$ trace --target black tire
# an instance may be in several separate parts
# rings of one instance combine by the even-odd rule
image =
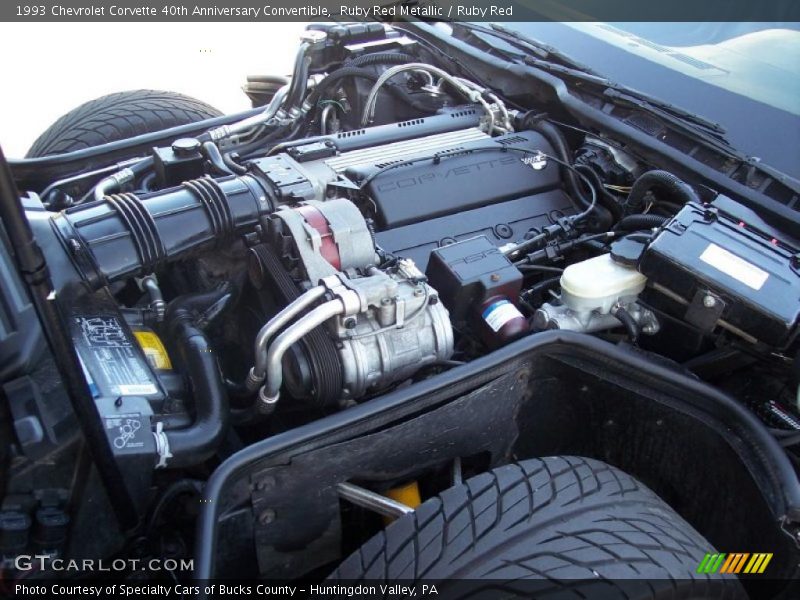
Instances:
[[[423,503],[415,512],[400,518],[346,559],[329,578],[328,583],[416,581],[419,596],[421,583],[443,581],[437,588],[441,598],[465,597],[650,598],[734,598],[744,594],[736,578],[696,573],[697,565],[713,547],[656,495],[634,478],[603,462],[579,457],[549,457],[507,465],[475,477]]]
[[[37,138],[27,153],[28,158],[65,153],[197,121],[209,118],[221,116],[221,112],[206,103],[175,92],[147,90],[131,90],[108,95],[89,101],[66,113]]]

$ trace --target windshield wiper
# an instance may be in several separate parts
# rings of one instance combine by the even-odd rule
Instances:
[[[521,57],[524,63],[560,76],[568,77],[587,86],[597,88],[609,101],[619,105],[635,107],[652,113],[676,126],[681,126],[706,141],[728,151],[732,150],[724,136],[726,129],[717,123],[651,96],[645,93],[614,82],[606,78],[551,46],[544,44],[498,24],[492,24],[491,28],[465,23],[457,24],[466,29],[497,37],[512,46],[526,53]]]
[[[588,66],[578,61],[554,47],[528,37],[514,30],[508,28],[498,23],[491,23],[489,28],[468,24],[468,27],[500,38],[534,54],[540,59],[558,63],[591,75],[600,75]]]

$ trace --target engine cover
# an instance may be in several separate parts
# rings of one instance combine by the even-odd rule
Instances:
[[[552,155],[553,151],[548,142],[538,133],[527,131],[493,138],[486,137],[472,140],[410,160],[408,164],[387,162],[348,169],[346,174],[358,180],[364,177],[371,177],[365,191],[376,204],[379,224],[382,229],[391,229],[465,211],[477,209],[509,200],[532,196],[558,188],[560,184],[559,166],[551,161],[538,170],[530,165],[529,154],[538,151]]]
[[[399,129],[407,137],[391,143],[368,144],[372,129],[358,131],[362,146],[337,153],[335,145],[340,140],[328,140],[327,154],[320,156],[317,141],[293,148],[291,153],[280,154],[256,162],[260,169],[282,189],[286,200],[324,200],[332,184],[369,199],[376,219],[376,240],[381,247],[397,255],[412,258],[424,272],[432,249],[482,234],[497,245],[520,239],[529,231],[541,229],[574,210],[574,206],[562,189],[559,167],[553,160],[534,167],[529,158],[538,151],[551,155],[555,152],[545,138],[534,131],[522,131],[492,138],[476,128],[470,127],[430,135],[430,129],[419,129],[421,135],[414,137],[408,133],[417,126],[412,120]],[[316,151],[302,151],[306,146]]]

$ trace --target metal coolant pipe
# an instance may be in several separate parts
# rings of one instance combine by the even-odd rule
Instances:
[[[267,359],[266,382],[259,392],[259,398],[262,410],[271,411],[277,403],[283,379],[282,364],[283,357],[288,349],[315,328],[328,320],[345,312],[345,306],[339,298],[325,303],[317,307],[284,331],[273,343],[270,347]]]

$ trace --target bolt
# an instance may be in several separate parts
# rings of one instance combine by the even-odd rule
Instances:
[[[496,273],[494,273],[490,276],[490,280],[493,282],[498,282],[500,279],[500,275]]]
[[[703,297],[703,306],[710,309],[715,307],[717,303],[717,301],[715,297],[709,294],[708,294]]]
[[[508,239],[512,237],[513,231],[509,225],[504,223],[502,223],[495,226],[494,231],[497,237],[504,239]]]
[[[354,329],[356,326],[356,319],[352,317],[348,317],[344,322],[344,327],[347,329]]]
[[[386,306],[390,305],[392,301],[390,298],[386,297],[381,299],[381,304],[382,306]]]
[[[414,295],[417,297],[424,295],[424,291],[421,287],[417,287],[414,291]]]
[[[438,296],[434,295],[431,295],[429,298],[429,305],[434,305],[438,304],[439,300]]]
[[[259,518],[259,522],[261,525],[265,525],[269,524],[274,521],[276,515],[274,510],[270,509],[266,509],[260,513]]]

